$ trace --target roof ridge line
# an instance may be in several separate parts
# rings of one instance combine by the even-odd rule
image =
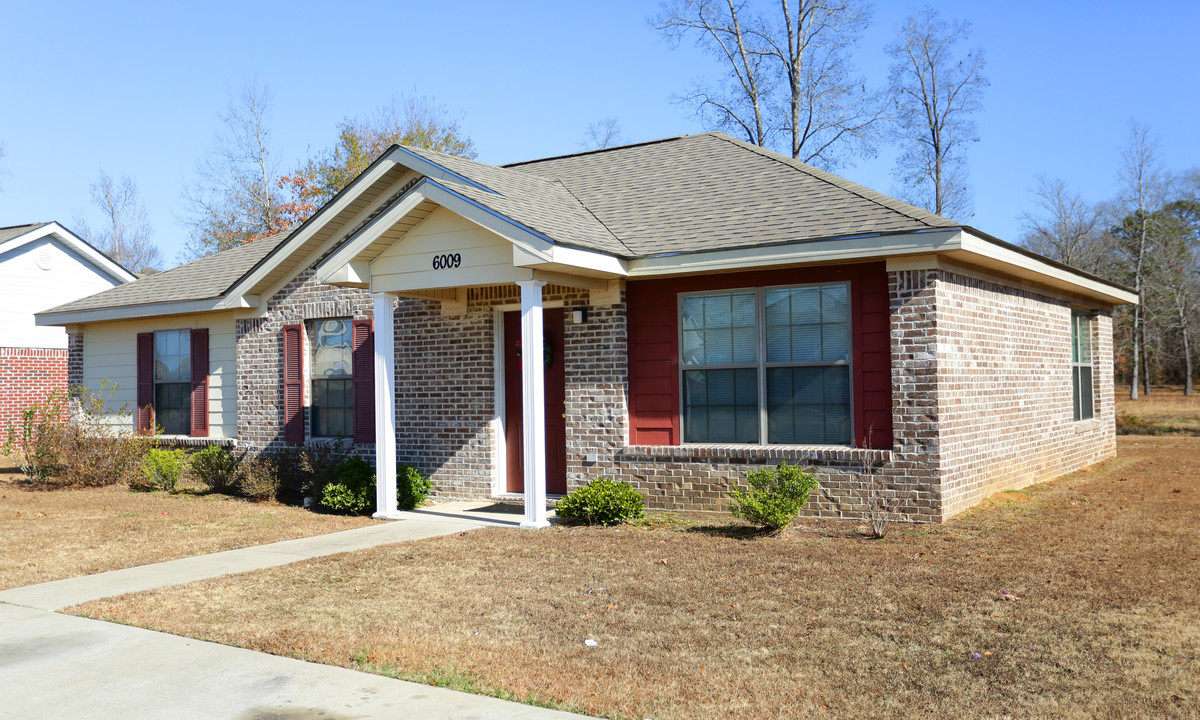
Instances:
[[[543,162],[584,156],[631,148],[640,147],[674,141],[693,136],[685,134],[652,140],[594,149],[576,152],[502,164],[494,167],[509,168]],[[700,133],[702,135],[712,133]]]
[[[786,157],[751,143],[736,139],[719,132],[707,133],[713,137],[754,153],[806,174],[813,178],[854,194],[867,201],[875,204],[933,228],[963,227],[960,224],[898,199],[887,195],[832,173],[791,158]],[[946,225],[933,224],[924,216],[945,220]],[[908,210],[916,210],[916,215]]]
[[[604,221],[581,200],[576,195],[562,180],[557,178],[552,181],[563,188],[571,197],[609,233],[612,238],[624,248],[629,253],[629,257],[636,257],[636,255],[622,239],[614,233]]]

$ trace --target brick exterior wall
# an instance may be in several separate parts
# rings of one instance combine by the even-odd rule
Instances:
[[[943,271],[937,277],[937,395],[943,518],[954,515],[994,493],[1054,478],[1094,463],[1115,454],[1114,390],[1111,315],[1099,313],[1092,324],[1094,419],[1074,422],[1071,365],[1071,306],[1067,301]]]
[[[795,446],[628,446],[627,318],[624,297],[612,306],[590,306],[587,292],[548,285],[543,299],[571,309],[588,307],[587,323],[565,325],[567,481],[569,490],[602,475],[631,482],[655,509],[723,510],[729,491],[749,470],[785,461],[811,468],[822,486],[805,511],[811,516],[861,518],[864,473],[870,471],[899,502],[906,520],[940,522],[995,492],[1049,479],[1114,454],[1111,317],[1101,313],[1093,324],[1095,420],[1073,423],[1070,368],[1070,306],[1067,301],[939,270],[888,272],[891,354],[893,444],[891,449]],[[433,499],[488,499],[503,487],[505,468],[497,465],[497,448],[501,446],[495,354],[498,307],[519,305],[517,286],[470,288],[464,316],[444,317],[438,302],[400,297],[395,306],[397,457],[433,480]],[[282,449],[281,326],[326,317],[371,317],[373,304],[365,291],[318,286],[307,271],[270,300],[264,318],[238,320],[238,443],[263,453]],[[374,445],[364,443],[355,450],[370,459]]]
[[[257,454],[274,454],[290,446],[283,439],[282,365],[283,361],[282,332],[283,325],[329,318],[367,319],[373,317],[373,302],[367,291],[319,284],[313,280],[313,269],[303,272],[268,300],[264,317],[235,320],[237,377],[237,443]],[[306,326],[304,351],[305,383],[305,437],[311,437],[311,415],[309,411],[311,351]],[[374,442],[353,445],[353,451],[369,459],[374,457]]]
[[[21,411],[31,405],[45,400],[48,395],[56,390],[66,390],[68,386],[68,350],[49,348],[22,348],[0,347],[0,444],[7,439],[9,422],[18,427],[21,421]]]

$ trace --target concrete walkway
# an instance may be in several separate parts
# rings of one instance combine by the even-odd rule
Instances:
[[[45,610],[57,610],[92,600],[286,564],[317,557],[363,549],[380,545],[439,536],[489,526],[518,526],[523,516],[501,510],[499,505],[486,506],[475,503],[446,503],[406,513],[403,520],[377,524],[345,531],[245,548],[16,588],[0,591],[0,601]]]
[[[0,719],[111,719],[142,718],[258,720],[341,720],[386,718],[564,720],[581,716],[494,699],[125,626],[55,613],[48,611],[92,599],[283,564],[383,544],[443,535],[481,527],[518,524],[522,516],[465,505],[441,505],[409,514],[403,520],[320,536],[9,590],[0,594],[0,687],[6,688],[0,703]]]

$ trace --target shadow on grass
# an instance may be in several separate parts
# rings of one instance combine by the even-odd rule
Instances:
[[[725,523],[723,524],[700,524],[687,527],[684,531],[716,537],[724,537],[732,539],[751,540],[775,536],[779,534],[765,528],[750,525],[734,523]]]

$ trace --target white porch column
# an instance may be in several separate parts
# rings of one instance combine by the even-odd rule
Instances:
[[[523,415],[524,493],[525,520],[521,524],[522,528],[537,529],[549,526],[546,509],[546,473],[543,324],[542,291],[547,282],[538,280],[517,281],[521,289],[521,354]]]
[[[374,362],[376,489],[376,511],[372,517],[384,519],[400,519],[401,513],[397,510],[396,473],[395,393],[395,363],[393,297],[385,293],[372,293],[374,304]]]

